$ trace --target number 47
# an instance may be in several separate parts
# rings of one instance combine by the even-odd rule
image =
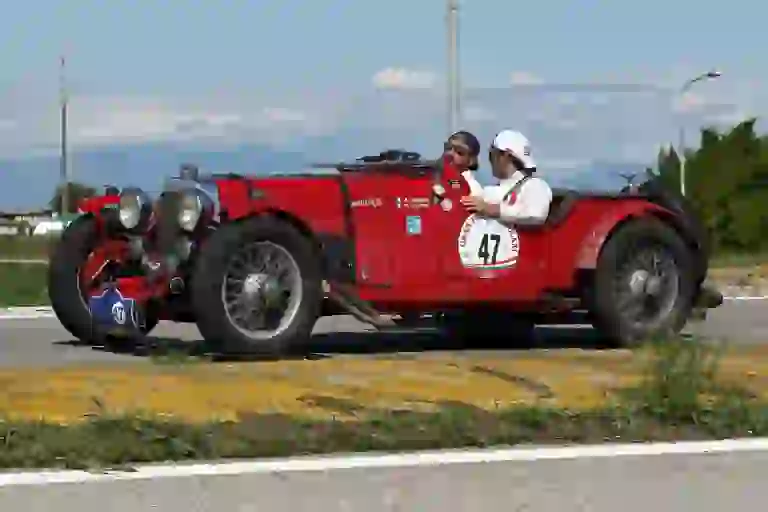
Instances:
[[[496,264],[499,247],[501,239],[501,236],[497,234],[492,234],[484,233],[479,247],[477,255],[483,262],[483,264]],[[493,242],[493,247],[491,251],[489,251],[489,240]]]

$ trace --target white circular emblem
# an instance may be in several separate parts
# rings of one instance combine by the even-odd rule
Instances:
[[[114,319],[117,323],[121,325],[125,324],[126,319],[125,310],[124,306],[122,302],[116,302],[112,307],[111,311]]]
[[[453,207],[453,205],[451,199],[447,198],[441,202],[441,206],[444,211],[450,211]]]
[[[464,267],[490,270],[508,268],[515,265],[520,251],[520,243],[518,234],[514,229],[504,225],[496,220],[477,216],[473,214],[468,217],[462,226],[458,241],[458,248],[461,261]]]

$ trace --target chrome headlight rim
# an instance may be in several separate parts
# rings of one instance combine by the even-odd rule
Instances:
[[[126,187],[119,193],[119,202],[118,215],[120,224],[123,229],[130,231],[140,231],[147,227],[150,221],[152,213],[152,201],[148,194],[138,187]]]
[[[180,228],[187,233],[195,232],[199,227],[204,226],[211,220],[214,208],[213,201],[203,192],[197,189],[194,189],[181,192],[177,222]]]

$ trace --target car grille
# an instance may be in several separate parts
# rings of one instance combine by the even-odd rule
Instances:
[[[164,191],[160,196],[157,203],[157,218],[156,235],[153,249],[159,253],[166,255],[173,252],[179,239],[181,232],[177,222],[178,214],[180,208],[181,198],[181,193],[177,191]]]

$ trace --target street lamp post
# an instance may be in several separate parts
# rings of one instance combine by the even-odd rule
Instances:
[[[61,215],[66,215],[69,211],[69,205],[70,201],[69,192],[69,183],[70,179],[69,175],[67,138],[68,110],[68,94],[66,80],[66,65],[65,56],[60,56],[60,73],[59,77],[60,83],[60,124],[61,149],[60,160],[60,184],[61,188],[60,195],[60,211]]]
[[[682,123],[679,129],[679,147],[678,156],[680,163],[680,191],[682,196],[686,196],[686,180],[685,137],[685,129]],[[716,70],[711,70],[686,81],[681,88],[679,94],[681,98],[695,83],[709,79],[715,79],[721,76],[721,72]]]
[[[448,63],[447,83],[448,115],[449,133],[453,133],[459,129],[460,108],[459,79],[458,35],[458,0],[447,0],[447,57]]]

